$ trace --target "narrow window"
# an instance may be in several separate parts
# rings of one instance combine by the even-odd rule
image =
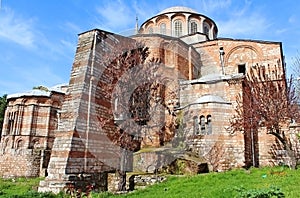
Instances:
[[[15,126],[14,128],[15,122],[15,112],[11,112],[9,113],[8,128],[8,135],[14,135],[14,134]]]
[[[160,33],[165,35],[166,33],[166,24],[165,23],[161,23],[160,28]]]
[[[207,118],[207,133],[208,135],[212,134],[212,122],[211,115],[208,115]]]
[[[197,31],[197,23],[193,21],[192,23],[191,21],[191,25],[190,32],[191,34],[195,34]]]
[[[200,117],[196,116],[194,118],[194,134],[197,135],[199,134],[199,118]]]
[[[153,34],[153,28],[151,26],[149,29],[148,27],[148,32],[149,34]]]
[[[178,37],[180,37],[182,34],[182,22],[178,20],[177,19],[174,23],[175,32],[175,36]]]
[[[200,115],[200,126],[201,134],[204,135],[206,134],[205,119],[206,118],[202,115],[201,117]]]
[[[238,65],[238,73],[241,73],[245,75],[246,73],[246,68],[245,64],[242,64]]]
[[[204,23],[203,28],[203,33],[208,36],[209,36],[209,25],[206,23]]]

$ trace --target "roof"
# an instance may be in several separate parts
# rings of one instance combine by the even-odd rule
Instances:
[[[159,13],[158,14],[158,15],[166,13],[175,12],[183,12],[194,13],[199,14],[198,12],[190,8],[182,6],[173,6],[175,7],[171,7],[164,10]]]
[[[231,103],[225,100],[221,97],[216,95],[212,95],[208,94],[209,95],[204,95],[194,101],[192,104],[196,104],[211,103],[218,103],[225,104],[229,104]]]
[[[189,84],[193,84],[204,83],[202,84],[209,83],[216,83],[216,82],[232,80],[239,79],[241,79],[245,76],[242,73],[226,75],[216,73],[212,73],[201,77],[201,78],[190,80],[185,80],[180,82],[181,85]]]
[[[225,100],[221,97],[216,95],[208,94],[206,95],[204,95],[198,98],[194,101],[184,106],[178,108],[178,110],[181,109],[185,109],[187,107],[198,104],[215,103],[220,104],[224,104],[231,105],[231,102],[229,102]]]
[[[65,93],[65,91],[63,89],[64,86],[66,86],[66,84],[61,84],[59,85],[58,85],[48,88],[48,90],[34,89],[31,90],[26,92],[17,93],[8,95],[7,98],[7,99],[16,98],[27,96],[39,96],[50,97],[52,93],[52,92]]]

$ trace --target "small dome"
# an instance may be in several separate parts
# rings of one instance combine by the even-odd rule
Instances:
[[[164,10],[157,14],[160,15],[165,13],[176,12],[187,12],[192,13],[199,14],[198,12],[190,8],[181,6],[173,6],[175,7],[171,7]]]

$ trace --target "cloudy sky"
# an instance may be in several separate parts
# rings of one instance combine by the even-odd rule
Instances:
[[[91,29],[97,28],[118,33],[128,32],[134,28],[136,15],[140,25],[147,19],[166,8],[173,6],[184,6],[189,7],[209,17],[215,21],[219,30],[219,37],[274,41],[282,42],[289,73],[292,73],[290,67],[293,63],[293,59],[300,54],[300,3],[296,0],[171,0],[117,0],[113,1],[103,0],[51,0],[47,1],[37,0],[0,0],[1,4],[0,13],[0,95],[27,91],[38,85],[51,86],[68,82],[70,74],[77,42],[77,35]]]

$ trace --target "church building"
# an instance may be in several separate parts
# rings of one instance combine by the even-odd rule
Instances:
[[[128,165],[128,172],[136,169],[144,171],[156,170],[182,155],[181,151],[193,153],[200,158],[205,160],[214,171],[226,170],[237,167],[274,165],[279,162],[270,154],[275,138],[264,133],[231,133],[230,121],[235,113],[236,97],[243,92],[242,81],[251,67],[267,66],[270,70],[278,66],[285,77],[285,66],[281,42],[227,38],[219,38],[217,24],[210,18],[190,8],[178,6],[164,10],[142,23],[131,36],[124,36],[98,29],[89,30],[78,35],[78,43],[68,85],[44,90],[34,90],[29,93],[9,95],[0,145],[0,175],[5,177],[14,176],[48,176],[41,182],[39,190],[58,192],[69,182],[83,180],[77,178],[78,174],[90,174],[89,179],[97,181],[104,177],[101,173],[112,171],[120,166],[120,148],[106,135],[117,128],[121,117],[115,113],[122,100],[133,100],[128,98],[112,98],[119,81],[131,72],[109,65],[118,56],[116,51],[128,51],[137,42],[144,44],[149,50],[148,60],[152,58],[160,60],[159,75],[168,80],[160,83],[165,87],[151,105],[159,108],[150,112],[150,119],[144,122],[135,123],[129,117],[127,121],[140,127],[139,134],[132,134],[132,139],[140,141],[140,148],[154,148],[151,153],[133,152],[133,165]],[[115,89],[107,93],[103,90],[113,84]],[[157,102],[164,96],[164,104]],[[141,82],[131,77],[132,81]],[[171,156],[175,149],[177,153]],[[159,155],[154,150],[159,150]],[[13,167],[21,171],[15,171]],[[99,184],[99,188],[104,186]]]

